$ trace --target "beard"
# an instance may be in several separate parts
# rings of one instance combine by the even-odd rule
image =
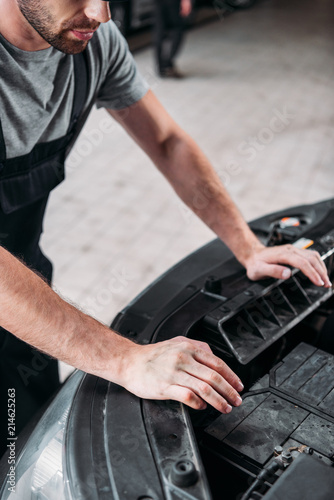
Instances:
[[[43,4],[43,0],[18,0],[17,3],[22,14],[28,22],[47,43],[56,49],[66,54],[76,54],[82,52],[86,47],[89,41],[79,40],[73,40],[68,37],[69,31],[74,30],[95,30],[99,25],[99,23],[91,23],[87,18],[81,21],[74,22],[68,21],[64,23],[59,31],[54,31],[54,27],[58,25],[55,17],[52,14]]]

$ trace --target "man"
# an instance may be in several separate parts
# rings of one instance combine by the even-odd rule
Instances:
[[[155,0],[155,52],[158,74],[162,77],[182,78],[182,75],[175,66],[174,60],[180,48],[183,39],[185,27],[185,19],[190,15],[192,8],[192,4],[191,0]]]
[[[228,245],[245,268],[250,279],[260,279],[267,276],[284,279],[292,275],[287,265],[300,268],[317,286],[331,286],[325,267],[317,253],[288,246],[265,248],[250,230],[226,192],[210,164],[194,141],[173,121],[141,78],[124,41],[110,20],[109,4],[100,0],[0,0],[0,109],[1,116],[0,139],[0,231],[1,235],[0,260],[0,324],[3,328],[0,343],[1,437],[3,446],[7,436],[7,415],[4,411],[9,389],[16,390],[16,422],[17,432],[58,386],[57,365],[55,359],[47,358],[41,351],[87,372],[119,384],[140,397],[178,400],[196,409],[204,408],[207,403],[226,414],[242,402],[238,394],[244,386],[223,361],[214,356],[205,343],[179,337],[156,344],[141,346],[121,336],[61,299],[50,287],[52,266],[40,250],[38,244],[49,192],[64,178],[63,163],[93,103],[105,107],[112,117],[119,122],[149,156],[185,203]],[[196,201],[198,192],[207,192],[207,203],[198,208]]]

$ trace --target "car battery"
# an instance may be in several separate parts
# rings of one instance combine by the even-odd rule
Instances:
[[[300,343],[278,364],[252,386],[248,392],[243,395],[243,404],[227,415],[220,415],[205,428],[203,440],[205,446],[218,456],[225,457],[229,463],[251,475],[255,475],[269,463],[277,453],[283,452],[290,454],[293,460],[298,453],[306,451],[323,462],[332,465],[334,457],[334,356],[305,343]],[[334,475],[334,468],[329,468],[330,472]]]

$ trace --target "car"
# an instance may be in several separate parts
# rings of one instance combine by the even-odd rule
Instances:
[[[154,0],[113,0],[108,3],[110,3],[111,17],[120,30],[125,35],[132,31],[152,25],[154,20]]]
[[[111,0],[110,3],[111,17],[122,33],[126,35],[133,31],[153,25],[154,21],[154,0]],[[195,8],[204,7],[211,7],[217,10],[230,10],[247,8],[253,5],[256,0],[197,0],[194,2]]]
[[[226,416],[209,406],[206,410],[194,411],[175,401],[142,400],[118,386],[103,379],[77,371],[70,376],[36,423],[31,423],[17,440],[10,441],[9,450],[0,462],[1,500],[76,500],[80,499],[197,500],[278,499],[331,500],[334,488],[334,300],[332,288],[316,287],[296,268],[288,280],[268,279],[252,282],[230,251],[220,240],[215,239],[171,268],[136,298],[116,316],[111,326],[125,336],[143,344],[161,341],[179,335],[207,342],[215,354],[228,363],[244,382],[243,403]],[[289,243],[298,247],[316,249],[326,265],[332,283],[334,276],[334,198],[314,204],[294,207],[266,215],[249,223],[251,227],[265,245]]]

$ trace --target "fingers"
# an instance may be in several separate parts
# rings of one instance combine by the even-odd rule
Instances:
[[[327,269],[318,252],[310,250],[304,250],[296,248],[292,245],[283,245],[278,247],[266,248],[256,253],[247,269],[247,274],[250,279],[260,279],[268,276],[280,279],[286,279],[290,277],[291,273],[290,269],[279,264],[285,264],[300,269],[315,285],[328,287],[332,286],[328,276]]]
[[[289,264],[301,270],[315,285],[322,286],[331,286],[326,267],[319,253],[315,251],[298,249],[291,245],[287,245],[280,247],[283,253],[282,257],[282,263]]]
[[[209,385],[199,381],[195,377],[190,377],[186,378],[181,386],[174,385],[169,387],[168,393],[168,397],[179,401],[197,410],[206,409],[207,403],[222,413],[226,414],[232,412],[232,406],[228,404],[226,400],[212,389]]]
[[[327,287],[331,287],[332,285],[329,279],[328,272],[326,266],[323,261],[319,253],[315,251],[310,251],[309,249],[308,254],[312,260],[312,263],[319,275],[324,284],[323,286]]]
[[[243,391],[244,387],[240,379],[229,367],[225,362],[213,354],[211,349],[207,343],[188,338],[181,336],[171,339],[171,342],[180,343],[184,345],[179,347],[187,354],[189,354],[199,363],[211,369],[210,374],[218,373],[219,380],[213,379],[214,382],[219,383],[224,379],[237,391]],[[208,376],[208,372],[206,369],[206,373]],[[196,364],[196,369],[198,368]]]
[[[182,337],[173,339],[174,343],[179,343],[180,350],[177,354],[177,362],[174,370],[173,383],[167,388],[166,395],[172,399],[176,399],[196,409],[202,409],[206,402],[222,413],[229,413],[232,409],[231,404],[238,407],[242,402],[237,390],[242,390],[243,386],[240,380],[228,366],[221,360],[212,354],[210,348],[205,343]]]
[[[288,268],[281,265],[275,264],[269,264],[266,262],[259,262],[257,265],[247,270],[247,274],[248,278],[252,280],[256,280],[261,279],[266,277],[270,277],[278,279],[287,279],[291,277],[291,270]]]
[[[196,410],[202,410],[206,408],[207,404],[194,392],[190,389],[185,387],[176,385],[169,386],[166,396],[170,399],[178,401]]]
[[[180,336],[175,338],[154,344],[144,345],[131,344],[130,352],[126,359],[125,375],[120,384],[131,392],[139,397],[150,399],[174,399],[196,409],[204,409],[208,403],[221,412],[228,413],[233,409],[231,405],[238,406],[243,403],[237,391],[241,391],[243,386],[238,376],[221,360],[213,354],[210,348],[206,343]]]
[[[192,373],[190,368],[189,373],[183,375],[183,385],[189,388],[202,399],[222,413],[228,413],[232,410],[232,406],[240,406],[242,400],[237,391],[220,375],[216,372],[202,365],[194,367],[196,370],[196,374]]]
[[[212,354],[211,355],[204,350],[200,349],[196,349],[194,352],[194,359],[201,364],[201,368],[199,372],[201,376],[200,378],[209,382],[215,387],[219,387],[219,383],[224,385],[226,382],[234,389],[230,396],[231,403],[238,395],[236,391],[242,391],[244,387],[240,379],[228,366],[223,360]]]

